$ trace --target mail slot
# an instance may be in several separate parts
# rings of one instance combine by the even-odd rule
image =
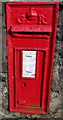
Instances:
[[[10,3],[10,2],[6,4],[6,18],[7,28],[8,54],[8,75],[9,95],[9,108],[10,112],[23,112],[30,113],[47,114],[48,112],[49,105],[50,101],[50,91],[52,79],[52,69],[54,56],[54,52],[56,39],[56,32],[58,13],[59,3],[55,2],[44,2],[46,3],[40,2],[17,2],[19,3],[15,2]]]

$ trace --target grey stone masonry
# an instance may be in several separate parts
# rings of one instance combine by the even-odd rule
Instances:
[[[1,6],[2,3],[0,1],[0,74],[2,71],[2,4]]]

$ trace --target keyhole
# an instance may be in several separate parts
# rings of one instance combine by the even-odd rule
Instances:
[[[19,103],[19,101],[16,102]]]
[[[24,87],[26,87],[26,83],[24,83]]]

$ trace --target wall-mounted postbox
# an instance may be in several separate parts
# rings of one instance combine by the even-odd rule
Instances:
[[[13,3],[7,3],[6,6],[6,11],[7,31],[8,51],[8,73],[9,93],[9,108],[11,112],[22,112],[33,113],[46,114],[48,113],[50,94],[50,90],[52,75],[52,68],[53,62],[56,37],[56,32],[58,13],[58,8],[59,4],[56,2],[44,3],[40,2],[30,2],[20,3],[22,2],[15,3],[11,2]]]

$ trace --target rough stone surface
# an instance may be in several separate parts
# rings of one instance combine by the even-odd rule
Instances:
[[[55,92],[56,96],[53,97],[50,103],[50,112],[53,113],[55,112],[58,107],[61,103],[61,96],[56,94]]]
[[[59,17],[57,32],[57,38],[56,45],[55,56],[54,61],[53,74],[53,78],[51,92],[50,104],[49,113],[48,115],[29,114],[27,113],[28,114],[24,113],[12,113],[8,111],[8,86],[7,82],[8,84],[7,75],[7,54],[6,39],[6,31],[5,16],[5,3],[2,4],[3,7],[2,12],[2,19],[3,17],[2,23],[3,21],[2,26],[3,33],[2,31],[3,34],[2,37],[3,37],[2,42],[2,50],[3,50],[2,52],[3,56],[2,56],[3,58],[2,63],[2,67],[3,73],[0,73],[0,78],[2,78],[2,82],[0,82],[1,83],[0,86],[0,100],[1,98],[0,102],[1,100],[0,104],[2,101],[2,108],[0,108],[0,116],[2,116],[4,118],[28,118],[26,119],[31,118],[63,118],[63,51],[62,53],[63,49],[63,1],[61,4],[60,2]],[[1,97],[2,94],[2,99]]]
[[[2,71],[2,3],[0,1],[0,74]],[[0,79],[0,81],[1,81],[1,80]]]

